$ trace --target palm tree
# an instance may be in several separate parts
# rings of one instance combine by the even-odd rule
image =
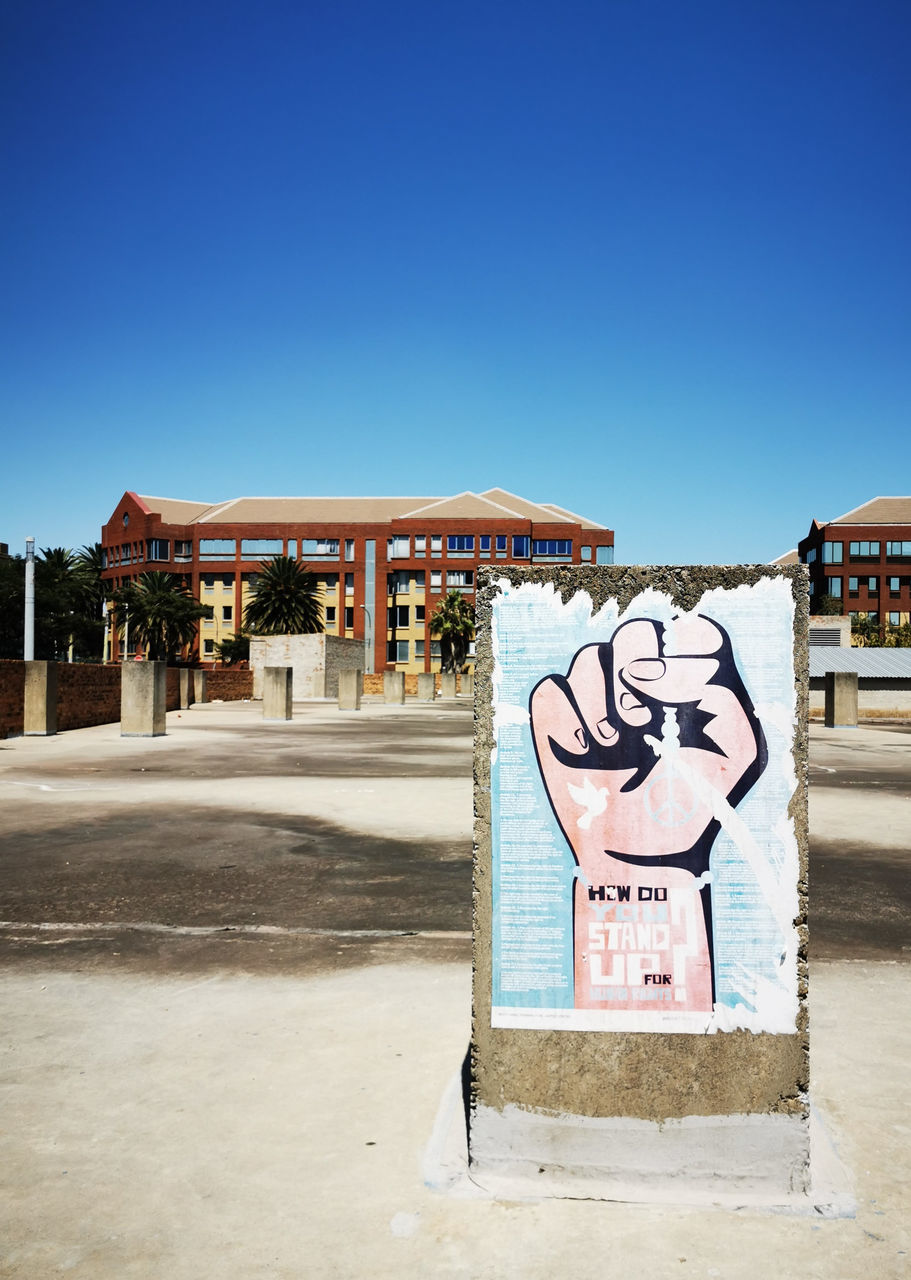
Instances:
[[[262,635],[299,634],[317,634],[323,631],[322,613],[318,595],[318,577],[291,556],[278,555],[264,565],[259,575],[253,594],[244,611],[243,630]]]
[[[430,619],[430,635],[440,637],[441,657],[441,671],[459,672],[465,664],[470,642],[474,635],[474,616],[472,608],[460,591],[453,589],[440,601]]]
[[[174,661],[185,646],[192,645],[196,638],[198,621],[202,618],[212,616],[212,607],[196,601],[180,577],[167,572],[148,571],[114,593],[114,608],[115,624],[122,633],[129,624],[130,634],[145,646],[149,660]]]
[[[99,626],[99,620],[103,620],[105,606],[110,597],[109,585],[102,579],[103,559],[102,544],[98,542],[91,545],[85,545],[75,554],[74,561],[85,618],[91,621],[95,627]],[[102,660],[104,659],[105,634],[102,627],[101,636]]]

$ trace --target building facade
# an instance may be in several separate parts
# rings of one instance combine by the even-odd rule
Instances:
[[[821,598],[827,596],[839,602],[841,614],[851,616],[864,615],[880,625],[897,626],[907,624],[911,611],[911,497],[877,497],[831,521],[823,522],[814,520],[808,535],[798,545],[799,560],[808,566],[810,575],[811,613],[819,612]]]
[[[216,660],[218,644],[238,632],[262,563],[279,554],[295,557],[316,574],[326,633],[364,641],[366,670],[415,672],[439,670],[439,642],[430,635],[429,621],[440,599],[455,588],[473,602],[478,567],[488,563],[613,563],[613,531],[553,504],[537,504],[499,489],[438,498],[237,498],[216,504],[124,494],[102,531],[103,575],[114,589],[152,569],[180,575],[195,598],[213,607],[213,619],[200,622],[198,654],[203,664]],[[121,638],[111,629],[107,651],[110,661],[123,658]]]

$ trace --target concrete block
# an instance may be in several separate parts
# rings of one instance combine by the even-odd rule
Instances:
[[[263,671],[263,720],[285,721],[292,720],[292,668],[284,667],[265,667]]]
[[[403,672],[385,672],[383,682],[384,699],[385,703],[403,704],[405,700],[405,677]]]
[[[778,1202],[807,1189],[809,1166],[807,971],[807,576],[805,566],[677,567],[498,567],[479,571],[475,700],[475,901],[470,1160],[479,1177],[546,1176],[568,1194],[638,1199],[646,1182],[671,1197],[682,1183],[695,1193],[730,1190]]]
[[[857,727],[858,719],[858,676],[856,672],[833,671],[825,673],[825,727]]]
[[[360,710],[363,682],[363,674],[360,670],[349,669],[338,671],[338,704],[340,710]]]
[[[474,694],[474,674],[470,672],[462,674],[460,678],[460,693],[462,697],[472,698]]]
[[[143,662],[127,661],[122,666],[121,691],[121,736],[160,736],[166,733],[167,668],[165,662]]]
[[[25,662],[24,715],[24,735],[29,736],[47,736],[57,734],[57,666],[56,662],[30,660]]]
[[[435,684],[436,678],[434,673],[430,672],[418,673],[417,680],[417,698],[421,701],[433,701],[435,697]]]
[[[457,678],[455,672],[442,672],[440,678],[440,696],[444,699],[455,699],[457,692]]]
[[[29,659],[26,665],[26,704],[24,708],[23,731],[28,736],[45,737],[56,733],[56,692],[58,685],[56,662],[39,662]]]
[[[192,705],[193,699],[193,674],[188,668],[179,668],[178,672],[179,688],[179,703],[181,711],[187,709]]]
[[[197,703],[203,703],[207,702],[207,672],[203,670],[195,670],[193,673],[194,691],[193,689],[194,701]]]

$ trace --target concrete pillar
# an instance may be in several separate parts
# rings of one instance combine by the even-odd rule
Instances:
[[[179,701],[180,709],[184,710],[189,708],[193,701],[193,679],[192,672],[187,668],[178,668],[179,688]]]
[[[608,566],[548,569],[500,565],[478,574],[478,651],[475,697],[475,903],[469,1152],[473,1180],[494,1194],[786,1205],[809,1200],[809,1041],[807,1017],[807,574],[805,566],[627,568]],[[610,718],[618,664],[635,689]],[[604,622],[586,629],[580,608]],[[710,742],[698,726],[712,715]],[[496,683],[491,635],[498,637]]]
[[[203,703],[207,702],[207,672],[203,670],[195,670],[193,673],[194,691],[194,701],[197,703]]]
[[[340,710],[360,710],[363,681],[363,674],[360,670],[352,669],[343,669],[338,672],[338,704]]]
[[[405,703],[405,678],[403,672],[384,672],[383,689],[385,702],[400,704]]]
[[[474,695],[474,674],[469,672],[461,674],[460,681],[460,692],[462,696],[470,698]]]
[[[858,719],[858,676],[856,672],[832,671],[825,673],[825,727],[857,727]]]
[[[421,701],[433,701],[435,696],[435,674],[431,672],[418,673],[417,680],[417,698]]]
[[[164,662],[157,661],[141,662],[129,661],[122,664],[121,673],[121,736],[160,736],[166,734],[167,667]]]
[[[289,721],[292,717],[292,667],[265,667],[263,673],[263,720]]]
[[[455,699],[457,691],[457,680],[455,672],[443,672],[440,678],[440,690],[441,698],[446,699]]]
[[[30,659],[25,664],[24,728],[25,736],[45,736],[57,734],[57,663]]]

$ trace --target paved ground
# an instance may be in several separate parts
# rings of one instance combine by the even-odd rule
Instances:
[[[611,1277],[650,1276],[900,1277],[911,1274],[910,1178],[911,908],[907,870],[911,806],[911,736],[902,727],[812,732],[812,1094],[855,1184],[857,1216],[835,1218],[565,1201],[503,1203],[470,1186],[444,1142],[446,1114],[458,1108],[457,1079],[470,1022],[470,710],[460,703],[391,707],[367,702],[361,713],[340,713],[328,704],[297,705],[291,724],[263,725],[258,704],[215,704],[169,715],[166,739],[121,740],[116,726],[0,743],[0,1193],[0,1276],[159,1277]]]

